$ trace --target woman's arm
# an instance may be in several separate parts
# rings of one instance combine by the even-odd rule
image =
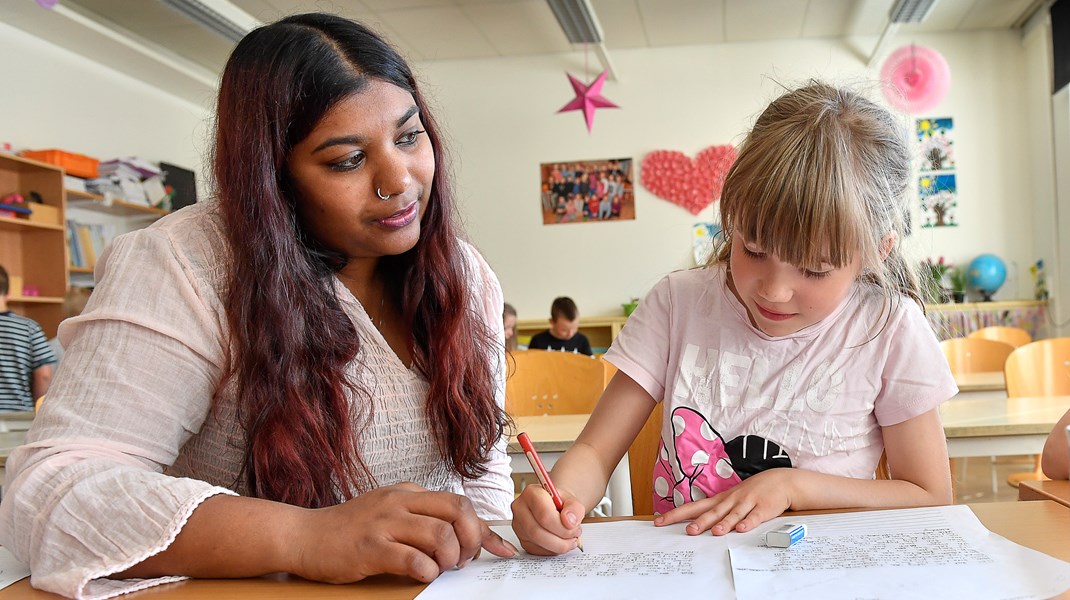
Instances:
[[[1042,468],[1045,475],[1052,479],[1067,479],[1070,474],[1070,445],[1067,438],[1067,428],[1070,424],[1070,410],[1068,410],[1055,426],[1047,438],[1042,455]]]
[[[754,475],[733,488],[713,497],[679,507],[657,518],[654,524],[663,525],[694,519],[686,529],[691,535],[710,530],[717,536],[733,531],[749,531],[761,523],[778,516],[786,510],[830,509],[860,507],[894,507],[948,504],[952,502],[951,479],[945,439],[937,408],[900,423],[882,428],[888,461],[893,479],[881,481],[857,479],[798,469],[771,469]]]
[[[250,577],[279,572],[292,573],[311,580],[335,583],[348,583],[381,573],[401,574],[428,583],[444,571],[469,562],[481,546],[500,556],[512,556],[517,552],[477,517],[472,504],[463,497],[445,492],[429,492],[414,484],[408,483],[376,489],[341,505],[319,509],[306,509],[255,498],[224,496],[209,497],[195,510],[172,544],[165,550],[114,576],[118,578],[150,578],[178,575],[202,578]]]
[[[660,408],[646,391],[626,374],[618,371],[601,397],[587,424],[574,444],[554,466],[551,476],[565,504],[559,514],[547,492],[539,486],[528,486],[513,505],[513,527],[525,549],[532,554],[560,554],[575,548],[581,520],[603,497],[611,474],[647,420],[652,410]]]

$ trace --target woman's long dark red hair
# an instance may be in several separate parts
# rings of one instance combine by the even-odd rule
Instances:
[[[303,229],[294,206],[301,201],[292,188],[286,166],[289,153],[337,102],[361,91],[374,78],[411,91],[436,157],[435,175],[418,243],[410,252],[382,259],[380,270],[412,331],[413,363],[431,382],[425,410],[444,462],[463,478],[484,475],[487,454],[503,433],[505,417],[495,398],[499,344],[493,339],[468,286],[470,277],[458,238],[448,172],[438,130],[406,63],[389,44],[361,24],[326,14],[296,15],[253,31],[240,42],[229,59],[220,85],[213,164],[232,260],[225,302],[232,351],[225,371],[237,386],[238,415],[247,443],[243,475],[256,496],[307,507],[330,506],[376,486],[359,454],[359,434],[374,409],[372,395],[344,375],[363,343],[334,293],[335,272],[346,264],[345,257],[313,240]]]

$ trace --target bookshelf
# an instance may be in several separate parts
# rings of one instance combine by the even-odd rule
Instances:
[[[62,305],[68,282],[65,230],[65,201],[62,170],[52,165],[7,154],[0,154],[0,195],[16,193],[28,198],[33,191],[40,195],[44,204],[56,209],[56,222],[34,221],[22,218],[0,217],[0,262],[8,272],[14,283],[35,287],[39,295],[23,296],[21,287],[11,286],[8,301],[9,309],[38,321],[47,337],[54,337],[62,315]]]
[[[628,317],[619,316],[585,317],[581,316],[578,324],[580,332],[587,336],[593,349],[596,353],[605,351],[620,331]],[[528,338],[520,341],[526,344],[528,339],[533,335],[548,329],[550,324],[548,319],[526,319],[517,321],[516,330],[518,338]]]
[[[66,218],[73,222],[67,232],[68,237],[78,239],[68,249],[68,269],[72,286],[92,287],[95,262],[114,237],[144,226],[166,215],[169,211],[141,204],[132,203],[78,190],[66,189],[64,193],[68,210]],[[86,253],[87,245],[93,248],[91,253]]]
[[[154,219],[169,214],[169,211],[149,206],[135,204],[115,199],[109,200],[100,195],[68,189],[66,193],[68,207],[82,209],[114,216],[125,217],[145,217]]]

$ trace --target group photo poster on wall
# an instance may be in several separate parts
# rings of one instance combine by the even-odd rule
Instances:
[[[541,208],[544,225],[617,220],[635,220],[635,210],[633,160],[629,158],[614,158],[565,162],[541,163],[540,168],[541,190]]]

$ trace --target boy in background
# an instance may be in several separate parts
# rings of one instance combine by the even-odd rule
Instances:
[[[539,333],[533,336],[528,348],[535,349],[565,351],[584,354],[589,356],[593,354],[588,338],[583,334],[578,332],[578,324],[579,312],[575,303],[570,297],[558,297],[553,301],[551,309],[550,329]]]
[[[9,279],[6,270],[0,265],[0,412],[23,411],[34,411],[34,400],[46,393],[52,376],[52,365],[55,361],[55,357],[39,324],[30,318],[10,312],[7,305],[9,290]]]

